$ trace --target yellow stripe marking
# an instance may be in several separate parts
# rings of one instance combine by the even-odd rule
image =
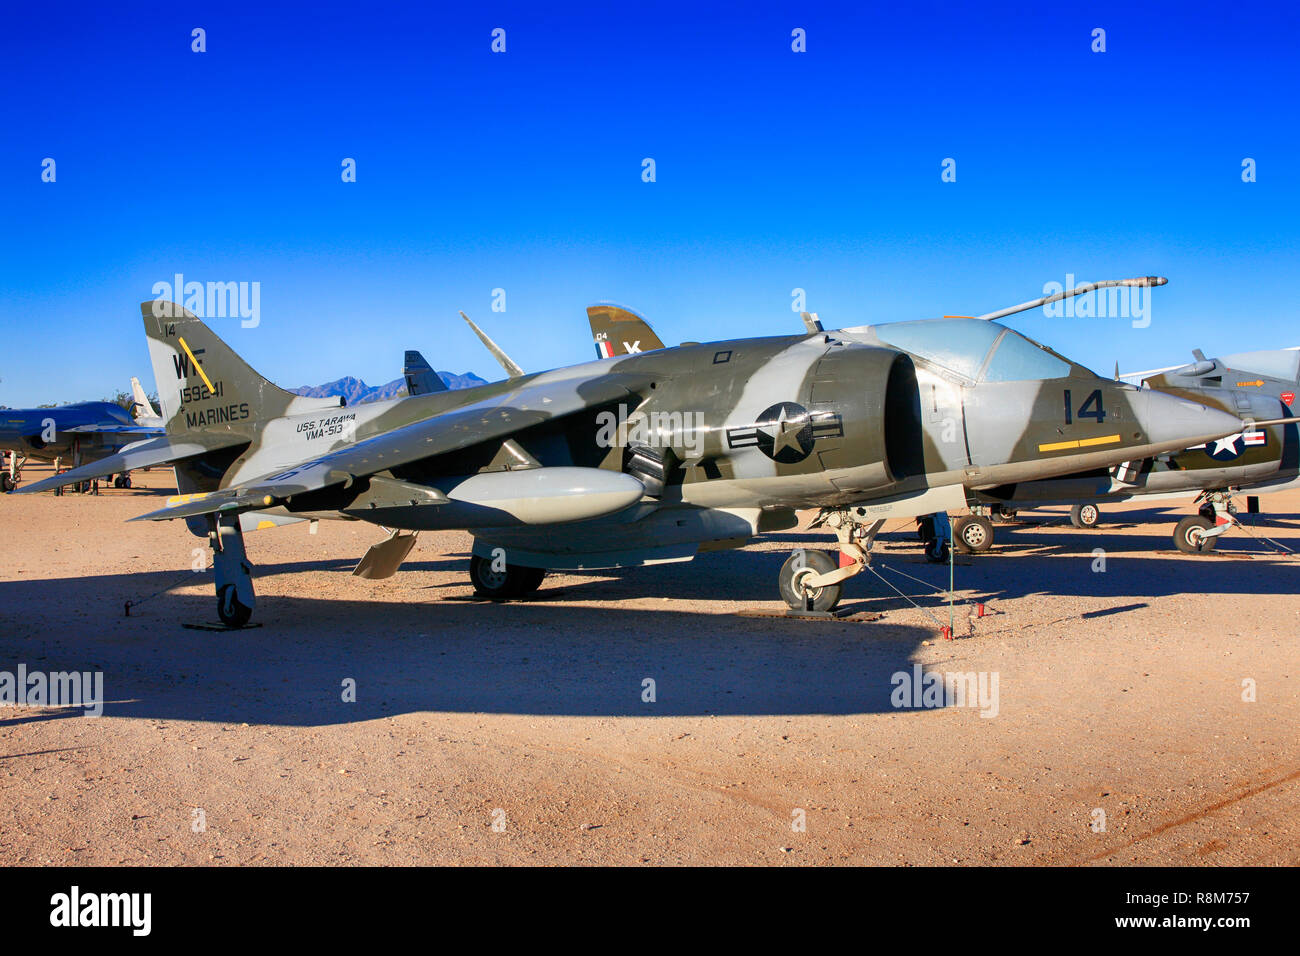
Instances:
[[[215,392],[214,387],[182,336],[178,338],[179,343],[186,353],[200,376],[211,392]]]
[[[1039,453],[1119,443],[1122,439],[1119,434],[1094,438],[1042,444],[1038,446]]]
[[[175,507],[185,505],[194,501],[198,501],[208,497],[213,493],[210,492],[206,493],[195,493],[178,495],[169,497],[166,501],[166,507]]]

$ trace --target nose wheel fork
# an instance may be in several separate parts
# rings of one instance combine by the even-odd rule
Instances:
[[[829,527],[835,531],[839,544],[839,555],[827,551],[803,549],[794,552],[783,565],[779,577],[779,592],[793,613],[800,614],[829,614],[841,600],[843,582],[867,569],[871,559],[870,551],[876,535],[885,522],[881,518],[867,524],[856,512],[861,509],[827,509],[822,512],[810,527]]]
[[[1197,515],[1185,517],[1179,521],[1173,533],[1173,541],[1178,550],[1188,554],[1207,553],[1216,547],[1218,538],[1235,526],[1241,527],[1236,517],[1237,511],[1231,490],[1205,492],[1198,498],[1199,506]]]

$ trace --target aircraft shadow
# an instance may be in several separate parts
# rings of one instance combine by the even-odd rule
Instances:
[[[210,574],[147,572],[0,583],[6,625],[0,633],[0,661],[25,662],[31,670],[103,669],[111,716],[301,725],[330,725],[406,713],[447,711],[544,715],[663,716],[889,713],[893,674],[909,670],[918,647],[934,630],[891,622],[835,623],[623,606],[624,601],[651,599],[731,600],[778,614],[775,580],[788,549],[721,552],[691,562],[547,580],[537,603],[493,604],[439,599],[445,583],[422,580],[422,572],[466,569],[463,555],[416,559],[383,587],[407,587],[408,603],[365,599],[367,583],[358,581],[355,599],[335,600],[262,592],[255,629],[217,633],[185,629],[181,623],[213,621]],[[1146,534],[1108,534],[1105,525],[1085,532],[1063,523],[1033,527],[998,525],[994,552],[959,559],[956,586],[988,600],[1055,594],[1122,599],[1089,614],[1115,616],[1144,606],[1146,598],[1209,590],[1230,594],[1294,594],[1295,560],[1170,554],[1167,519]],[[947,567],[926,564],[913,535],[905,531],[883,540],[875,558],[890,581],[941,617]],[[844,602],[854,610],[887,611],[910,605],[869,574],[847,582]],[[255,577],[268,578],[308,571],[348,573],[354,558],[260,564]],[[828,535],[786,532],[778,541],[789,547],[831,547]],[[1271,537],[1300,549],[1300,533],[1269,515]],[[1222,552],[1258,548],[1257,542],[1234,531],[1220,546]],[[79,714],[61,711],[0,720],[0,726]],[[357,703],[342,702],[342,681],[357,680]],[[646,678],[655,680],[656,703],[641,701]],[[1105,550],[1105,572],[1095,571],[1094,548]],[[175,593],[185,583],[202,583],[191,593]],[[593,602],[594,606],[558,606],[558,601]],[[125,601],[140,601],[125,618]]]
[[[1027,528],[998,524],[993,551],[978,555],[959,555],[955,572],[956,588],[991,597],[1010,598],[1042,593],[1098,597],[1146,598],[1209,590],[1231,594],[1293,594],[1300,561],[1282,556],[1243,559],[1247,550],[1260,554],[1265,546],[1237,531],[1228,532],[1215,552],[1205,555],[1175,554],[1171,539],[1154,525],[1152,534],[1108,533],[1106,526],[1083,531],[1068,525]],[[782,551],[749,550],[702,555],[691,563],[597,572],[586,582],[570,587],[572,599],[621,600],[643,597],[694,595],[775,604],[777,573],[791,550],[799,547],[832,549],[832,540],[821,534],[785,535]],[[926,563],[915,535],[902,533],[880,539],[872,560],[882,577],[866,572],[846,581],[843,601],[857,610],[882,611],[911,606],[884,582],[888,581],[924,607],[941,607],[948,584],[948,566]],[[1292,550],[1300,551],[1300,535],[1276,528],[1258,530]],[[1094,571],[1098,547],[1105,552],[1105,571]]]
[[[211,622],[215,615],[210,593],[163,593],[122,616],[118,594],[166,587],[168,572],[0,584],[1,599],[26,608],[45,608],[0,637],[0,661],[25,662],[29,670],[103,670],[107,716],[321,727],[422,711],[567,716],[696,716],[891,713],[892,674],[911,671],[913,654],[932,631],[898,624],[812,621],[609,606],[591,607],[520,603],[478,604],[426,599],[407,603],[262,595],[255,628],[224,632],[186,629],[183,622]],[[82,715],[80,710],[61,710],[6,718],[0,708],[0,727]],[[343,702],[344,680],[356,680],[356,703]],[[646,678],[654,681],[655,702],[642,701]],[[103,613],[83,603],[98,594]]]

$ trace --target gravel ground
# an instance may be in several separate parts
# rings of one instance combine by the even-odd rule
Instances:
[[[825,537],[796,531],[682,565],[547,579],[535,603],[477,603],[467,582],[467,534],[425,533],[401,573],[386,581],[361,581],[347,573],[381,530],[352,522],[299,525],[250,535],[262,627],[221,634],[182,626],[215,620],[210,573],[190,570],[206,546],[175,523],[123,523],[157,506],[172,477],[154,470],[127,492],[0,498],[0,671],[102,671],[105,713],[21,706],[0,708],[0,864],[1079,864],[1300,864],[1300,688],[1297,683],[1298,561],[1236,531],[1210,556],[1177,554],[1168,536],[1186,501],[1107,507],[1102,527],[1076,531],[1056,508],[998,528],[994,552],[957,561],[954,641],[939,637],[949,618],[946,569],[928,565],[902,524],[877,547],[877,561],[920,609],[867,574],[845,586],[852,621],[803,621],[780,617],[775,574],[792,546],[828,546]],[[934,707],[891,699],[915,668],[984,678],[986,697]],[[1300,492],[1263,498],[1268,535],[1300,552]]]

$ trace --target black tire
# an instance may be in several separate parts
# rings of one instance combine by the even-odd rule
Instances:
[[[8,473],[0,473],[0,491],[7,493],[14,490],[16,486],[16,484]]]
[[[236,585],[228,584],[217,594],[218,615],[223,624],[232,628],[242,628],[248,623],[252,614],[252,608],[245,605],[238,599]]]
[[[945,564],[949,563],[950,557],[950,546],[949,542],[940,540],[936,538],[926,543],[924,551],[925,557],[929,563],[940,564]]]
[[[494,571],[492,567],[493,559],[472,555],[470,563],[470,577],[476,594],[481,597],[496,600],[515,598],[534,592],[538,589],[546,573],[545,569],[515,565],[507,562],[504,571]]]
[[[128,475],[123,475],[122,478],[122,487],[129,490],[132,486],[132,478]]]
[[[1090,504],[1077,504],[1071,508],[1070,517],[1071,522],[1076,528],[1085,529],[1095,527],[1100,519],[1100,512],[1098,506]]]
[[[1174,545],[1179,551],[1190,554],[1205,553],[1214,550],[1217,543],[1217,536],[1211,537],[1203,537],[1198,533],[1212,528],[1215,522],[1201,515],[1185,517],[1179,521],[1173,534]]]
[[[113,478],[113,487],[119,489],[124,488],[124,481],[123,476],[119,475]]]
[[[992,518],[999,523],[1010,523],[1016,521],[1018,512],[1016,510],[1005,505],[998,505],[991,509]]]
[[[782,566],[779,576],[779,590],[782,598],[791,609],[798,610],[807,610],[803,588],[797,583],[805,576],[826,573],[838,567],[837,559],[829,552],[818,550],[801,550],[793,553]],[[842,594],[842,584],[838,583],[810,590],[811,610],[829,613],[838,603]]]
[[[969,553],[979,553],[988,551],[992,547],[994,540],[994,533],[993,526],[990,520],[981,516],[967,516],[958,519],[955,523],[953,530],[954,541],[960,549]]]

